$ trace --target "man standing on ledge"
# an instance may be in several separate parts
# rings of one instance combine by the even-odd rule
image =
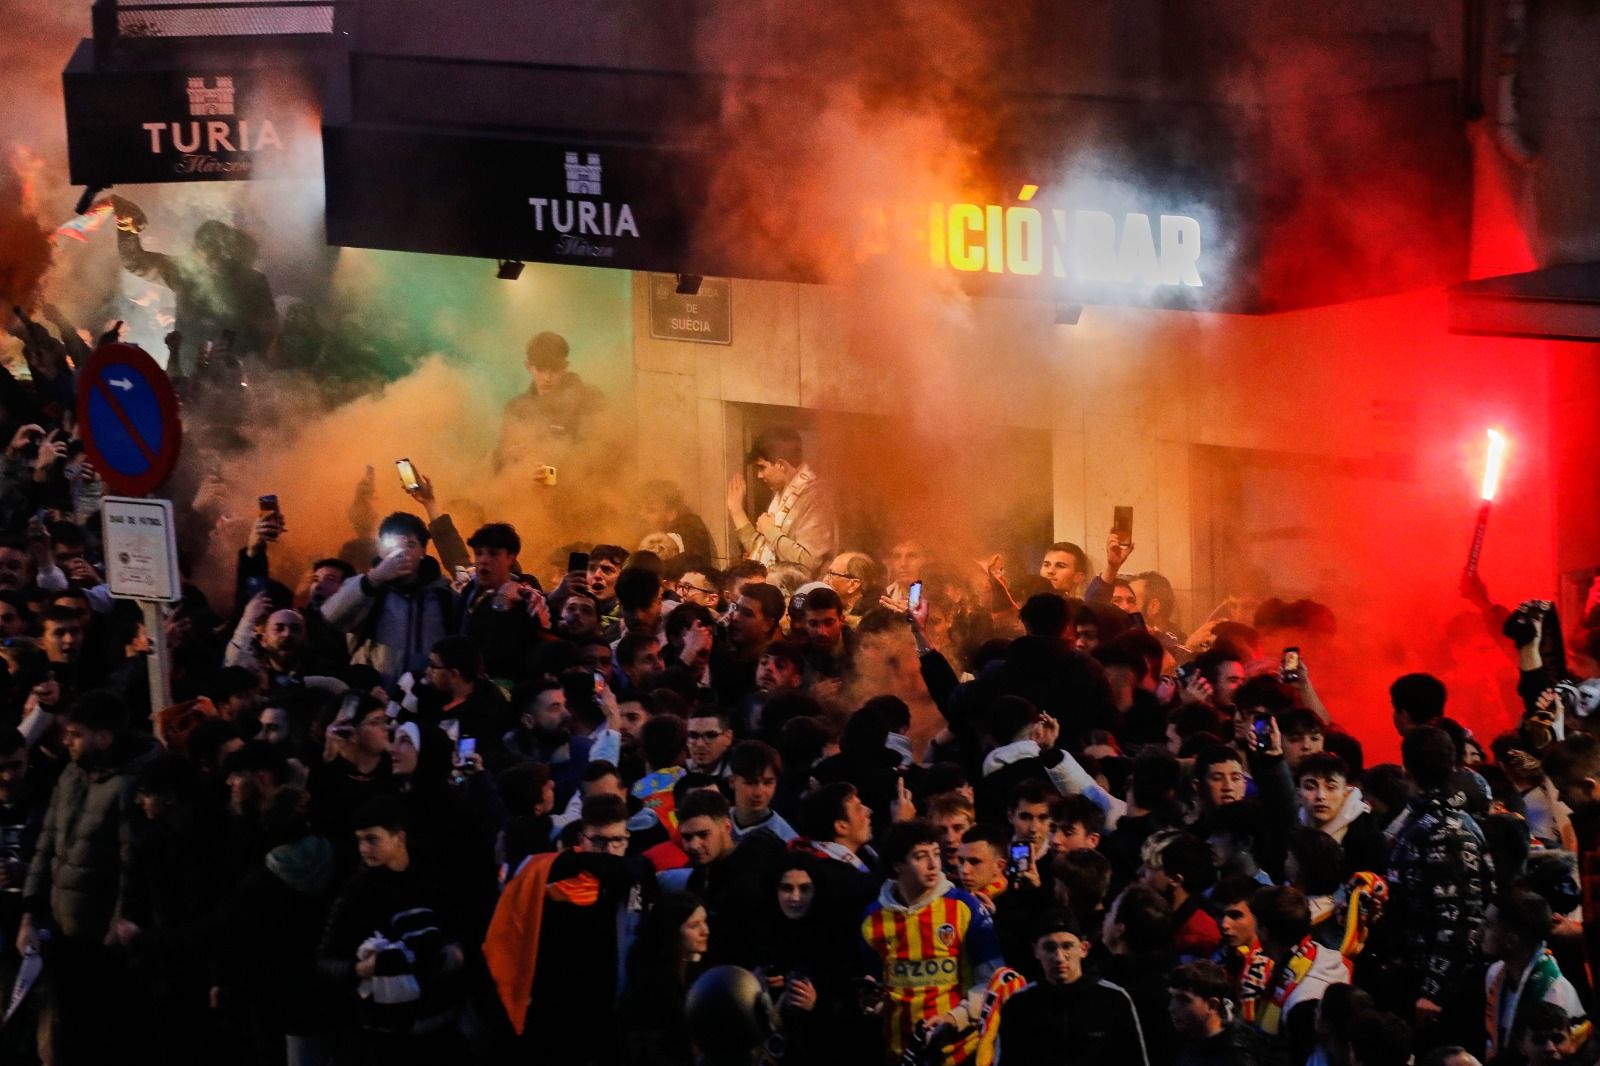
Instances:
[[[500,442],[493,457],[496,471],[525,457],[554,465],[567,455],[573,443],[592,439],[591,426],[604,404],[601,393],[568,369],[569,345],[561,335],[543,331],[532,338],[526,347],[526,366],[531,379],[529,390],[508,401],[503,416]]]
[[[814,471],[803,460],[800,437],[795,430],[783,428],[766,429],[754,442],[746,461],[755,466],[756,475],[773,493],[765,511],[752,523],[745,510],[746,484],[743,474],[735,474],[728,483],[727,509],[746,558],[771,565],[777,562],[793,562],[812,569],[831,554],[838,540],[835,512]]]

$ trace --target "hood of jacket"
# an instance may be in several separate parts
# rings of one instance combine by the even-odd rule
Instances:
[[[294,891],[303,895],[313,896],[323,894],[332,884],[334,869],[334,857],[332,845],[323,836],[310,834],[295,841],[272,848],[266,856],[266,866],[270,873]]]
[[[1350,824],[1362,815],[1370,812],[1370,805],[1366,803],[1359,787],[1353,786],[1349,788],[1345,801],[1330,822],[1318,828],[1342,843]],[[1299,819],[1302,825],[1310,825],[1309,813],[1303,806],[1299,813]]]
[[[982,764],[982,773],[986,776],[1007,765],[1030,758],[1038,757],[1041,753],[1040,745],[1035,740],[1024,738],[997,747],[988,753]]]
[[[953,885],[941,872],[938,882],[919,898],[908,905],[901,902],[895,892],[896,882],[892,879],[885,881],[880,891],[879,901],[886,910],[907,914],[920,910],[950,890]]]

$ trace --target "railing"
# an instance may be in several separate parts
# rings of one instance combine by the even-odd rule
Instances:
[[[192,0],[178,3],[167,0],[95,0],[92,9],[94,39],[99,47],[108,47],[119,41],[156,38],[209,38],[332,35],[335,31],[335,14],[339,8],[351,6],[347,0]]]

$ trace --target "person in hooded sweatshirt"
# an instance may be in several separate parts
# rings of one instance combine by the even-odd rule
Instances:
[[[415,515],[398,511],[386,517],[379,526],[380,556],[369,572],[349,578],[323,605],[322,614],[332,627],[356,637],[352,662],[369,664],[377,669],[385,685],[393,686],[407,671],[420,680],[429,666],[429,652],[452,629],[453,593],[437,561],[426,554],[430,538],[428,527]]]
[[[950,883],[942,871],[938,830],[922,819],[893,824],[883,841],[882,856],[893,874],[864,912],[859,926],[867,975],[880,983],[885,999],[886,1046],[891,1057],[898,1057],[911,1046],[947,1047],[945,1061],[965,1061],[976,1047],[980,1015],[989,980],[1002,961],[998,939],[986,909],[975,897]]]
[[[1348,767],[1342,758],[1330,752],[1319,752],[1306,756],[1301,762],[1296,773],[1300,803],[1299,820],[1301,824],[1320,830],[1342,845],[1346,862],[1345,875],[1362,871],[1383,872],[1387,871],[1387,843],[1359,787],[1351,784]]]

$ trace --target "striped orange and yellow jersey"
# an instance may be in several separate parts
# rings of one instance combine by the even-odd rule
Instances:
[[[887,1003],[885,1010],[889,1051],[898,1057],[912,1041],[919,1022],[935,1018],[965,1003],[976,986],[980,992],[1002,959],[992,919],[975,897],[943,880],[930,894],[911,907],[900,904],[891,881],[864,913],[860,931],[871,964],[881,972]],[[966,1063],[975,1053],[978,1032],[974,1029],[950,1048],[947,1062]]]

